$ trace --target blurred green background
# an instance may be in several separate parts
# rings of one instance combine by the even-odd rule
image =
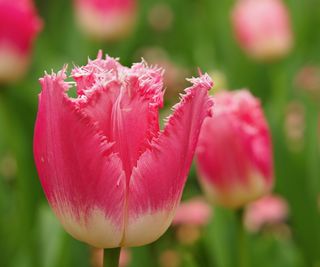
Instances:
[[[38,80],[46,71],[61,69],[64,63],[84,65],[89,57],[94,59],[99,48],[113,57],[121,57],[121,63],[127,65],[138,60],[145,49],[166,51],[169,59],[192,75],[197,73],[197,66],[206,72],[223,74],[230,89],[248,88],[261,100],[272,131],[274,146],[274,158],[276,174],[275,192],[286,198],[290,206],[289,235],[280,236],[270,233],[244,234],[239,238],[239,224],[234,213],[222,208],[215,209],[213,221],[202,232],[202,238],[190,246],[181,244],[175,239],[174,229],[170,229],[158,242],[144,247],[131,249],[131,266],[164,266],[160,256],[168,249],[175,251],[181,266],[206,266],[229,267],[234,266],[313,267],[320,266],[320,221],[319,204],[320,178],[319,125],[319,99],[300,88],[295,82],[297,73],[306,65],[320,65],[320,0],[285,0],[291,14],[296,44],[291,54],[282,60],[267,64],[257,63],[247,57],[240,49],[234,39],[230,23],[230,12],[234,0],[193,0],[139,1],[139,19],[134,32],[127,39],[112,43],[93,42],[78,31],[74,19],[71,1],[61,0],[47,1],[37,0],[37,8],[44,21],[44,28],[35,44],[32,66],[23,80],[13,85],[1,86],[0,93],[0,267],[46,267],[89,266],[89,251],[87,246],[75,240],[65,233],[49,208],[40,185],[34,165],[32,149],[33,130],[37,107],[37,95],[41,89]],[[156,29],[150,22],[150,12],[159,4],[164,5],[169,25],[163,29]],[[201,194],[193,167],[185,189],[184,198]],[[296,126],[301,133],[292,138],[287,120],[292,114],[300,117]],[[245,258],[239,261],[239,246]]]

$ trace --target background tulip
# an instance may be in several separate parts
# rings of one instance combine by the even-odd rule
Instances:
[[[33,42],[37,34],[41,30],[42,22],[38,16],[31,0],[17,0],[13,1],[9,0],[0,0],[0,82],[8,83],[17,80],[23,76],[27,70],[31,55]]]
[[[296,75],[294,81],[295,86],[307,94],[313,99],[318,102],[319,102],[320,96],[320,67],[315,65],[306,65],[301,68]]]
[[[174,225],[187,224],[195,225],[199,226],[203,226],[208,224],[210,219],[211,219],[212,211],[210,205],[204,200],[200,198],[194,197],[194,198],[183,202],[180,204],[174,217],[173,222]]]
[[[238,0],[232,12],[232,23],[237,41],[247,54],[256,59],[261,60],[269,60],[285,56],[291,50],[293,43],[293,37],[289,13],[282,0]]]
[[[117,40],[126,37],[133,29],[136,19],[136,0],[75,0],[75,11],[76,19],[81,30],[93,38],[105,40]]]
[[[191,164],[202,122],[210,113],[212,103],[207,92],[212,86],[212,82],[208,75],[190,79],[194,86],[186,89],[180,103],[175,106],[173,115],[169,117],[163,131],[159,131],[158,110],[162,105],[163,91],[162,77],[163,71],[158,68],[148,67],[144,62],[135,64],[131,68],[123,67],[118,61],[109,57],[102,59],[101,52],[97,59],[89,62],[86,66],[73,69],[72,75],[77,85],[78,98],[69,98],[66,92],[71,85],[64,81],[66,77],[65,68],[57,74],[46,75],[41,80],[42,90],[39,100],[39,106],[34,137],[34,154],[37,168],[42,185],[49,202],[65,229],[75,238],[100,248],[109,248],[123,246],[138,246],[152,242],[162,235],[171,223],[176,208],[179,203],[184,184]]]
[[[205,200],[198,197],[193,198],[188,200],[181,203],[178,208],[172,223],[175,227],[176,237],[179,242],[184,245],[192,245],[200,239],[202,231],[202,227],[206,226],[209,222],[212,216],[212,210],[209,204]]]
[[[205,121],[201,130],[197,151],[197,164],[200,181],[204,189],[209,196],[215,202],[225,206],[234,208],[242,205],[263,195],[271,189],[273,180],[273,167],[271,141],[268,126],[263,114],[259,101],[245,90],[230,92],[220,92],[216,94],[214,112],[213,116]]]
[[[282,197],[275,195],[268,195],[254,202],[249,204],[246,208],[244,216],[244,223],[247,229],[252,232],[256,232],[262,229],[263,226],[270,225],[274,225],[283,223],[288,217],[289,210],[287,202]]]

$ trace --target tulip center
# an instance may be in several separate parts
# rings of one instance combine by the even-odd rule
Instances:
[[[101,132],[107,139],[107,141],[113,144],[111,149],[118,155],[122,162],[128,186],[132,171],[141,155],[147,150],[153,138],[159,134],[158,108],[162,105],[163,98],[162,69],[148,68],[144,62],[136,64],[130,69],[119,64],[117,60],[107,57],[105,61],[98,57],[98,60],[90,61],[88,65],[74,71],[73,76],[77,83],[77,90],[79,95],[83,95],[86,97],[80,97],[79,104],[82,111],[91,118],[93,122],[97,125]]]

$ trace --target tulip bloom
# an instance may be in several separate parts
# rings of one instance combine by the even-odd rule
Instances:
[[[175,228],[176,237],[179,242],[184,245],[192,245],[201,238],[201,228],[209,223],[212,214],[212,210],[210,206],[207,202],[200,198],[194,198],[180,204],[176,212],[176,214],[173,220],[173,224]]]
[[[36,12],[31,0],[0,0],[0,82],[5,82],[5,83],[17,80],[23,76],[27,70],[29,64],[33,42],[37,34],[41,30],[42,23]]]
[[[34,153],[37,170],[48,201],[67,232],[76,238],[98,248],[109,248],[123,246],[140,246],[154,241],[163,234],[170,224],[180,200],[181,195],[192,160],[203,119],[211,114],[212,100],[209,99],[207,91],[212,87],[212,82],[207,74],[190,79],[194,86],[187,88],[180,103],[175,106],[173,115],[168,118],[164,131],[159,130],[158,110],[162,105],[163,94],[162,69],[149,67],[144,62],[135,64],[130,68],[124,67],[115,59],[108,57],[102,59],[101,52],[97,59],[89,62],[86,66],[73,69],[72,74],[77,86],[78,98],[69,98],[66,93],[70,85],[65,79],[65,68],[57,74],[45,75],[41,80],[42,90],[39,100],[39,106],[34,135]]]
[[[194,198],[192,199],[184,202],[180,204],[173,220],[173,224],[176,225],[186,224],[189,225],[203,226],[208,224],[210,219],[212,215],[212,211],[210,206],[207,202],[200,198]]]
[[[134,0],[75,0],[75,9],[76,19],[81,30],[93,38],[104,40],[117,40],[125,37],[130,34],[135,24],[137,14],[136,1]]]
[[[214,99],[215,103],[215,107],[213,116],[205,121],[201,130],[196,154],[199,177],[205,191],[213,201],[227,207],[236,208],[265,194],[271,189],[273,180],[273,167],[271,141],[270,135],[267,123],[264,117],[259,101],[255,98],[246,90],[231,92],[221,92],[217,93]]]
[[[274,225],[282,223],[287,219],[289,213],[289,209],[286,200],[279,196],[273,195],[268,195],[254,202],[249,204],[245,211],[244,218],[244,223],[247,229],[252,232],[256,232],[260,230],[264,225]]]
[[[297,74],[295,78],[295,86],[301,89],[308,94],[313,98],[319,100],[320,98],[320,66],[314,65],[306,65],[301,68]]]
[[[291,23],[288,10],[281,0],[238,0],[232,12],[232,22],[236,38],[238,42],[248,55],[258,60],[270,60],[284,56],[290,52],[293,44],[293,36],[291,27]]]

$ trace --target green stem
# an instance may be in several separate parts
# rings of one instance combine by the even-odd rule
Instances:
[[[242,267],[247,267],[249,266],[248,261],[248,257],[247,253],[248,253],[247,249],[246,234],[245,229],[244,229],[242,220],[243,218],[243,209],[240,209],[236,211],[237,227],[237,266]]]
[[[120,252],[121,248],[120,247],[118,248],[106,249],[104,250],[103,267],[117,267],[119,266],[119,262]]]
[[[270,87],[271,92],[270,113],[272,121],[272,123],[278,127],[279,123],[281,123],[281,116],[278,114],[283,114],[285,105],[286,105],[287,100],[288,96],[288,87],[286,73],[286,65],[282,62],[283,63],[279,63],[268,66],[269,70],[269,77],[270,83],[271,89]]]

